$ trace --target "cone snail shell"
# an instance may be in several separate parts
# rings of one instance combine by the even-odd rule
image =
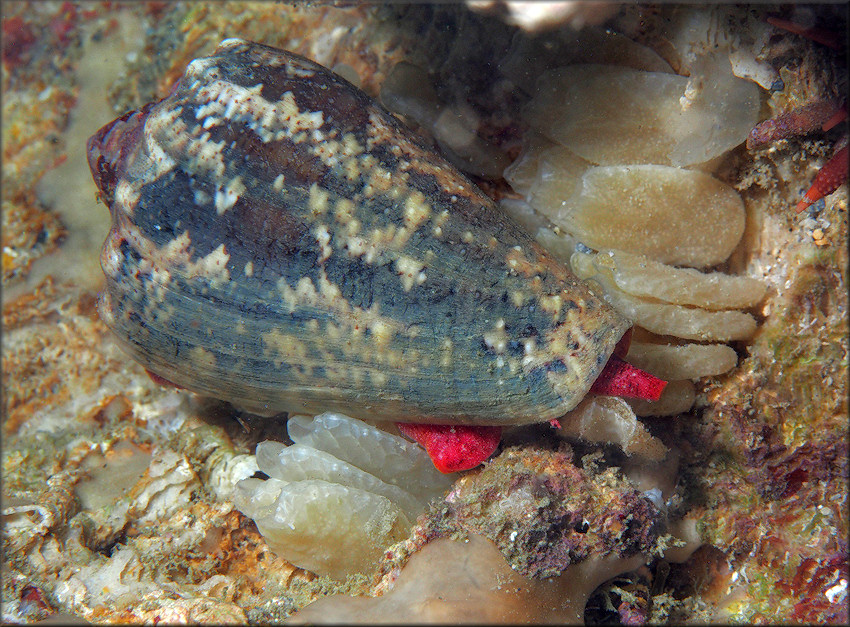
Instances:
[[[209,57],[194,60],[169,96],[107,124],[89,140],[87,157],[102,200],[109,206],[113,223],[100,258],[107,280],[98,311],[124,348],[147,369],[175,384],[259,413],[340,411],[356,417],[437,424],[507,425],[546,421],[564,414],[585,396],[629,324],[500,211],[490,198],[364,93],[325,68],[290,52],[229,38]]]

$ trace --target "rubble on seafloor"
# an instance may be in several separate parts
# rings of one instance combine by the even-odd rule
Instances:
[[[814,101],[832,100],[847,92],[845,55],[825,33],[847,34],[847,8],[841,5],[604,6],[604,12],[560,2],[545,15],[518,14],[520,3],[493,3],[471,12],[465,5],[355,6],[264,4],[6,2],[2,9],[3,270],[2,613],[3,623],[64,622],[340,622],[356,614],[366,621],[641,622],[848,622],[847,464],[847,185],[796,215],[793,208],[846,129],[846,124],[745,149],[746,126]],[[233,500],[239,481],[259,481],[253,454],[262,440],[290,444],[285,417],[262,418],[155,383],[118,349],[93,308],[102,281],[93,244],[105,237],[109,218],[89,182],[82,141],[112,117],[165,95],[191,59],[208,53],[225,37],[239,37],[293,50],[356,80],[467,173],[557,255],[615,299],[646,313],[635,332],[629,359],[675,382],[663,406],[591,396],[555,429],[542,425],[512,429],[492,461],[463,475],[408,518],[405,538],[389,537],[375,565],[334,579],[299,568],[280,556]],[[718,89],[741,88],[740,101],[757,104],[734,113],[715,106],[694,119],[724,125],[708,153],[658,140],[642,164],[604,155],[642,140],[604,123],[591,137],[534,109],[537,78],[586,73],[590,64],[604,64],[628,97],[660,98],[662,90],[641,91],[642,80],[682,85],[684,96],[665,103],[703,113]],[[635,178],[640,174],[698,179],[724,197],[708,257],[662,257],[595,240],[557,219],[568,202],[576,212],[596,199],[563,191],[584,183],[646,195],[661,178]],[[647,196],[664,220],[686,219],[679,203]],[[800,24],[810,37],[772,26],[774,16]],[[748,327],[733,335],[717,314],[733,314]],[[673,333],[670,323],[687,315],[695,337]],[[656,126],[670,135],[683,129],[663,117]],[[674,249],[702,226],[697,223],[665,248]],[[593,92],[601,109],[612,93]],[[552,179],[558,167],[574,178]]]

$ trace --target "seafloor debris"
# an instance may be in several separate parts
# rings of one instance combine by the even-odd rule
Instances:
[[[499,14],[508,24],[514,24],[529,32],[543,31],[561,26],[566,28],[579,29],[584,25],[600,24],[617,12],[617,3],[576,0],[551,0],[547,2],[534,2],[511,0],[466,0],[466,4],[473,10]]]
[[[458,169],[489,179],[498,179],[509,162],[507,155],[478,135],[479,120],[474,111],[464,103],[446,105],[440,102],[428,76],[422,69],[407,62],[403,62],[396,65],[381,84],[380,101],[390,110],[401,115],[430,132],[445,155]]]
[[[676,545],[686,544],[663,533],[663,518],[649,495],[639,493],[615,471],[582,470],[572,465],[570,447],[563,445],[559,451],[522,447],[511,448],[484,469],[465,476],[416,529],[409,540],[388,549],[383,566],[384,575],[378,588],[389,588],[378,598],[349,598],[338,594],[321,600],[295,614],[293,622],[337,622],[343,617],[372,622],[423,620],[427,622],[479,622],[582,623],[586,601],[594,589],[605,580],[639,567],[650,555],[669,554],[673,560]],[[683,555],[691,554],[694,544]]]
[[[613,469],[582,470],[574,465],[572,448],[563,442],[557,451],[532,445],[509,447],[481,470],[464,476],[442,502],[438,502],[424,523],[425,535],[431,537],[462,533],[479,533],[493,540],[514,569],[528,576],[541,577],[555,576],[571,565],[608,556],[627,558],[637,554],[650,555],[671,539],[665,535],[665,516],[653,502]]]

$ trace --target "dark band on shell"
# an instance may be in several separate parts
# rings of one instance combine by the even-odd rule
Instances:
[[[169,97],[106,125],[89,140],[89,162],[102,199],[111,209],[112,227],[101,254],[107,281],[99,306],[100,315],[134,358],[151,371],[183,387],[259,412],[337,410],[356,417],[407,422],[498,425],[545,421],[563,415],[585,396],[629,324],[495,207],[493,201],[366,94],[323,67],[289,52],[230,38],[209,57],[194,60]]]

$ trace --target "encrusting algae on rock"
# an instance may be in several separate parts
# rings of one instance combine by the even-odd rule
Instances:
[[[383,563],[384,580],[392,580],[392,589],[376,599],[353,599],[340,596],[327,597],[295,614],[294,622],[334,623],[345,618],[358,622],[423,619],[428,622],[581,623],[587,598],[598,585],[616,575],[636,568],[653,554],[676,542],[663,533],[664,515],[649,499],[611,469],[600,472],[583,470],[571,464],[572,450],[566,445],[556,451],[532,447],[509,447],[482,470],[464,476],[442,502],[413,530],[412,540],[390,548]],[[399,557],[408,561],[400,574],[392,566]]]

